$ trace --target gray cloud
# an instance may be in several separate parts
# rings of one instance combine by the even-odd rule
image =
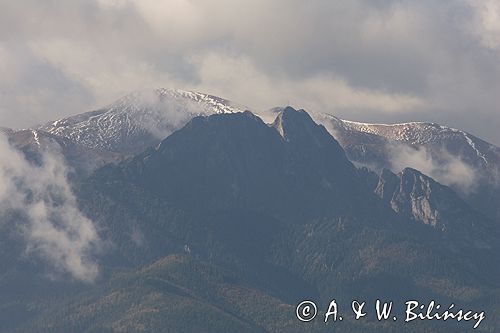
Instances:
[[[11,147],[4,135],[0,134],[0,202],[0,212],[7,211],[18,211],[25,218],[19,218],[15,224],[26,237],[27,244],[26,251],[28,255],[34,255],[48,262],[54,269],[54,275],[61,273],[68,273],[76,279],[87,282],[91,282],[98,276],[98,264],[91,258],[95,251],[99,249],[101,243],[93,222],[83,215],[79,210],[67,179],[67,169],[61,156],[57,153],[48,151],[44,152],[40,165],[36,165],[26,160],[23,154]]]
[[[317,111],[327,111],[351,120],[387,122],[418,120],[439,122],[469,131],[500,145],[495,123],[499,123],[500,85],[500,1],[449,0],[439,1],[386,0],[382,1],[278,0],[231,1],[227,0],[174,0],[164,1],[144,0],[42,1],[26,0],[11,2],[0,0],[0,68],[4,74],[0,79],[0,124],[6,126],[27,126],[60,116],[79,112],[108,103],[130,91],[163,86],[199,90],[231,99],[258,109],[288,104]]]

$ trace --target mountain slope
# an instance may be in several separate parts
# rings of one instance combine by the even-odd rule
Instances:
[[[27,159],[36,163],[40,163],[45,153],[60,154],[64,157],[65,161],[77,174],[87,174],[106,164],[117,162],[122,159],[121,154],[116,153],[99,149],[93,149],[72,141],[65,137],[54,135],[42,130],[36,129],[26,129],[18,130],[6,129],[2,131],[11,146],[23,152]]]
[[[332,130],[339,135],[339,140],[344,141],[346,146],[362,145],[365,141],[369,142],[371,138],[381,138],[396,142],[404,143],[413,146],[424,146],[431,150],[444,149],[454,156],[460,157],[467,163],[475,167],[493,168],[498,166],[500,162],[500,149],[466,132],[433,123],[415,122],[388,125],[384,124],[374,124],[354,122],[340,119],[333,116],[324,115],[324,117],[330,119],[329,124]]]
[[[400,302],[410,297],[433,298],[477,308],[495,304],[500,272],[495,266],[497,250],[472,246],[459,234],[443,234],[442,230],[412,221],[406,212],[392,209],[367,188],[339,145],[322,126],[316,125],[305,112],[287,108],[279,114],[273,126],[268,126],[250,112],[196,118],[155,147],[117,166],[107,166],[79,185],[78,195],[84,212],[91,212],[119,249],[119,255],[106,261],[110,268],[128,262],[134,267],[148,264],[147,260],[135,260],[134,255],[141,244],[133,244],[129,223],[141,231],[148,260],[156,260],[174,253],[191,256],[205,263],[215,264],[241,277],[261,293],[273,296],[289,308],[308,295],[325,304],[333,297],[347,305],[352,299],[363,298],[370,300],[383,296]],[[435,330],[455,332],[457,327],[425,322],[417,331]],[[459,199],[448,189],[423,178],[440,197]],[[438,221],[457,229],[477,227],[468,220]],[[404,198],[418,192],[403,186],[399,192]],[[369,320],[364,328],[372,332],[381,327]],[[436,211],[449,212],[439,199]],[[403,328],[395,324],[394,330],[399,332]],[[297,293],[301,285],[309,287]],[[475,219],[477,226],[486,222]]]
[[[168,135],[182,126],[195,116],[212,114],[237,112],[244,111],[244,107],[236,105],[226,100],[217,97],[199,93],[179,90],[157,89],[153,91],[135,92],[124,97],[107,107],[99,110],[55,121],[39,127],[48,133],[69,139],[73,142],[95,149],[107,150],[127,154],[131,154],[141,152],[147,147],[155,144]]]
[[[302,216],[304,212],[320,214],[325,210],[344,209],[350,206],[344,198],[348,194],[364,195],[355,178],[355,168],[347,159],[341,147],[322,126],[316,125],[307,113],[288,108],[280,114],[272,127],[267,126],[262,120],[249,112],[195,118],[181,130],[171,135],[158,146],[135,158],[129,165],[132,179],[136,178],[139,183],[172,202],[195,203],[201,207],[213,209],[240,208],[268,211],[281,211],[292,219]],[[301,206],[301,211],[290,212],[291,202]]]
[[[432,176],[441,182],[452,187],[477,209],[496,219],[500,218],[500,209],[494,207],[495,200],[500,199],[500,149],[466,132],[431,123],[420,123],[416,122],[390,125],[360,123],[343,120],[322,112],[313,112],[312,116],[317,122],[324,125],[332,135],[338,139],[351,161],[379,171],[385,168],[398,172],[407,167],[412,167]],[[184,125],[195,116],[225,113],[240,112],[248,108],[221,98],[201,93],[167,89],[157,89],[153,91],[136,92],[126,96],[107,107],[99,110],[50,122],[36,128],[82,147],[99,151],[97,161],[107,162],[142,152],[148,147],[157,145],[161,140]],[[277,108],[260,113],[268,118],[284,108]]]
[[[23,151],[27,158],[38,162],[46,151],[63,155],[67,164],[73,168],[77,174],[87,175],[98,168],[109,163],[115,163],[157,144],[164,138],[184,125],[195,116],[245,111],[245,107],[218,97],[200,93],[180,90],[165,89],[161,88],[156,90],[135,92],[125,96],[107,107],[98,110],[76,115],[50,122],[44,125],[22,130],[4,128],[0,128],[0,132],[7,136],[10,142],[14,147]]]
[[[165,330],[180,332],[262,331],[269,332],[287,332],[295,330],[294,306],[303,299],[314,299],[323,309],[333,297],[347,308],[353,299],[363,299],[370,303],[377,298],[393,299],[401,310],[404,300],[417,298],[422,301],[436,299],[445,304],[454,303],[466,308],[483,309],[489,314],[481,329],[494,333],[499,324],[500,269],[498,265],[498,231],[487,218],[473,210],[449,188],[415,170],[405,169],[398,175],[385,171],[379,176],[356,169],[342,145],[321,125],[316,124],[306,112],[287,107],[280,110],[274,122],[269,125],[250,112],[232,112],[194,117],[176,131],[160,120],[155,128],[168,137],[153,139],[155,130],[127,121],[128,114],[155,120],[151,109],[127,108],[128,102],[115,109],[74,118],[61,125],[61,134],[42,131],[8,131],[22,147],[36,147],[43,135],[93,150],[101,146],[121,156],[121,162],[101,168],[88,177],[81,175],[72,184],[81,211],[95,223],[107,249],[98,258],[102,271],[95,285],[82,287],[70,281],[59,289],[57,283],[47,283],[38,279],[37,263],[22,264],[23,245],[16,237],[16,215],[2,216],[0,237],[1,264],[0,287],[2,291],[0,330],[10,332],[37,332],[41,329],[58,332],[155,332]],[[455,332],[470,326],[431,321],[409,326],[380,324],[372,318],[356,323],[351,315],[344,322],[325,327],[318,318],[311,326],[298,326],[298,331],[330,331],[337,328],[344,332],[430,331]],[[352,140],[368,140],[374,149],[385,150],[390,139],[377,134],[351,130]],[[122,159],[136,150],[141,151],[132,158]],[[24,285],[24,295],[15,294]],[[364,141],[358,141],[362,153]]]
[[[263,326],[256,324],[255,316],[259,318],[258,323],[273,327],[273,322],[263,320],[261,310],[265,314],[264,309],[259,309],[260,304],[270,307],[282,308],[283,327],[292,328],[295,323],[290,316],[286,319],[286,313],[289,306],[270,296],[264,294],[241,281],[239,276],[219,267],[201,262],[186,255],[173,255],[161,259],[136,271],[117,274],[104,286],[103,291],[86,293],[85,296],[63,309],[57,307],[45,309],[42,319],[22,327],[21,332],[39,332],[44,329],[53,332],[79,332],[83,329],[87,332],[233,332],[266,332]],[[241,307],[249,311],[237,313],[237,307]]]
[[[385,168],[397,173],[406,167],[414,168],[428,174],[442,183],[452,187],[464,199],[475,208],[496,221],[500,221],[500,208],[494,202],[500,201],[500,148],[486,142],[466,132],[432,123],[411,123],[387,125],[383,124],[370,124],[347,121],[328,115],[319,115],[320,119],[341,143],[351,161],[379,171]]]

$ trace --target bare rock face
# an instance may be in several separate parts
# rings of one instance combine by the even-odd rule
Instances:
[[[402,172],[395,174],[388,170],[384,169],[374,190],[375,194],[394,211],[412,220],[432,227],[447,235],[452,235],[467,239],[473,234],[491,244],[495,243],[494,239],[489,239],[488,233],[497,228],[495,222],[473,209],[465,202],[450,188],[441,184],[429,177],[414,169],[406,168]]]
[[[417,171],[416,170],[407,168],[399,174],[394,174],[387,170],[383,171],[375,192],[378,196],[387,201],[393,210],[399,213],[402,213],[416,220],[443,230],[447,229],[441,218],[439,208],[434,199],[435,195],[433,189],[438,186],[433,180]],[[443,189],[435,189],[438,191]]]

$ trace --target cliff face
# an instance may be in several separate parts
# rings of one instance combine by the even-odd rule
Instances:
[[[385,169],[381,173],[378,184],[374,190],[375,194],[394,211],[412,220],[432,227],[440,231],[444,234],[469,240],[479,246],[496,246],[496,241],[489,233],[499,229],[495,222],[479,212],[475,211],[450,188],[439,183],[429,177],[414,169],[406,168],[402,172],[395,174]],[[479,237],[474,240],[471,235]]]

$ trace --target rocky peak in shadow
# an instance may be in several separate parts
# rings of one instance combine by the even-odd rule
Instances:
[[[354,166],[349,162],[337,141],[321,126],[316,124],[305,111],[287,108],[280,112],[272,126],[265,124],[261,119],[250,112],[237,113],[194,118],[183,128],[163,140],[158,147],[138,156],[127,165],[128,173],[139,183],[172,202],[193,205],[215,210],[229,207],[270,212],[295,219],[299,216],[319,214],[328,210],[340,213],[353,206],[356,198],[365,196]]]

